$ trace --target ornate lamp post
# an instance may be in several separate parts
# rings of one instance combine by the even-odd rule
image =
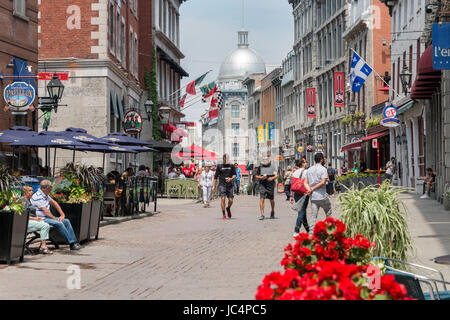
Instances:
[[[400,77],[404,93],[406,94],[404,95],[408,95],[408,90],[410,87],[411,86],[412,74],[409,70],[406,64],[405,64],[400,75]]]

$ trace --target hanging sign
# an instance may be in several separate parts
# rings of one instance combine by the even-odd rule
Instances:
[[[388,105],[384,108],[383,113],[384,119],[381,120],[381,124],[386,127],[396,127],[400,124],[400,120],[397,118],[398,114],[398,112],[397,108],[393,105]]]
[[[377,139],[373,139],[372,142],[372,148],[377,149],[378,149],[378,140]]]
[[[15,82],[5,87],[4,92],[4,99],[8,106],[14,111],[27,111],[33,102],[35,98],[35,91],[34,87],[24,82]]]
[[[132,110],[127,112],[124,118],[124,129],[125,133],[134,135],[140,133],[142,130],[142,119],[141,115],[136,111]]]
[[[261,125],[259,127],[258,125],[257,131],[257,135],[258,139],[257,137],[258,144],[260,143],[264,143],[265,141],[265,132],[264,127],[265,126]]]
[[[344,72],[335,72],[334,75],[334,103],[335,107],[344,107],[345,105],[344,92],[344,76],[345,76]]]
[[[307,117],[310,118],[316,118],[316,89],[314,88],[307,88]]]
[[[433,68],[437,70],[450,70],[450,36],[449,38],[450,30],[450,22],[444,22],[442,23],[433,23],[432,27],[433,57]]]
[[[307,146],[307,152],[313,152],[313,145],[309,144]]]
[[[273,122],[268,122],[268,141],[273,141],[274,139],[274,135],[275,123]]]

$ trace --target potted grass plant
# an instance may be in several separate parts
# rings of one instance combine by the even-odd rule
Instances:
[[[27,231],[29,212],[24,210],[23,206],[19,200],[20,192],[20,181],[8,170],[6,170],[0,163],[0,261],[5,261],[8,265],[13,261],[23,261],[24,248]]]
[[[374,186],[370,186],[360,189],[354,187],[339,195],[339,200],[342,211],[340,218],[347,226],[347,232],[349,236],[356,236],[356,234],[361,234],[372,242],[377,244],[371,251],[372,257],[379,256],[406,261],[411,256],[413,248],[413,242],[408,227],[406,219],[406,208],[404,204],[397,196],[407,189],[393,186],[386,182],[378,188]]]

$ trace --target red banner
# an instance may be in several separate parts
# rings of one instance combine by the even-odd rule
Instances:
[[[316,118],[316,89],[314,88],[307,88],[307,117],[310,118]]]
[[[52,78],[54,74],[54,72],[39,72],[38,75],[38,80],[44,80],[48,81],[52,80]],[[58,72],[57,71],[57,75],[61,81],[67,81],[69,78],[69,73],[67,72],[62,73]]]
[[[345,89],[344,91],[345,81],[344,82],[345,73],[343,72],[335,72],[334,75],[334,103],[335,107],[344,107],[345,105]]]

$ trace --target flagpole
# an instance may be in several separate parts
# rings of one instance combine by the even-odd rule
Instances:
[[[393,92],[398,96],[396,97],[401,97],[396,90],[392,87],[385,81],[383,77],[378,74],[373,67],[371,67],[373,72],[382,80],[384,84],[385,84],[390,88],[391,88]],[[353,52],[357,54],[363,62],[370,66],[364,59],[360,56],[359,55],[353,48],[350,48]]]
[[[175,94],[179,92],[183,89],[187,87],[188,84],[192,82],[189,82],[189,83],[179,89],[170,94],[169,97],[170,97]],[[210,70],[204,74],[205,76],[209,73],[213,71],[214,70]],[[196,79],[200,78],[198,77],[196,78],[194,79]]]

